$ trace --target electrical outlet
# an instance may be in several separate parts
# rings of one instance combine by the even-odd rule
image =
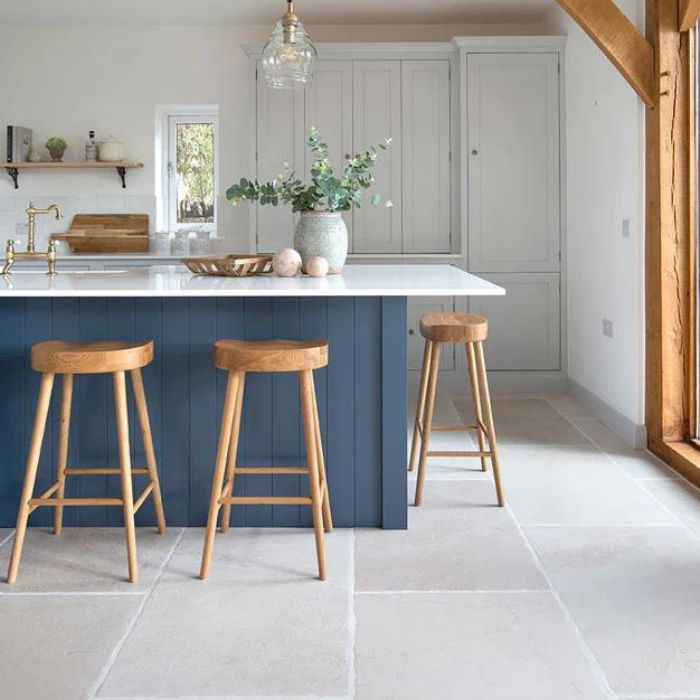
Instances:
[[[626,238],[630,238],[630,220],[628,219],[623,219],[622,222],[622,236]]]
[[[602,323],[603,331],[603,335],[612,339],[613,335],[613,322],[607,319],[603,319]]]

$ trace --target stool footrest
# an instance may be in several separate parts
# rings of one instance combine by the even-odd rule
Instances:
[[[121,468],[79,468],[67,467],[64,471],[65,476],[101,475],[121,475]],[[144,467],[131,468],[131,474],[148,474],[148,469]]]
[[[270,497],[262,496],[258,497],[230,496],[219,498],[219,505],[311,505],[312,502],[310,497]]]
[[[133,507],[134,514],[138,511],[153,490],[154,486],[154,482],[152,480],[145,488],[142,492],[138,499],[134,502]]]
[[[300,474],[298,475],[308,474],[308,467],[279,467],[271,466],[269,467],[235,467],[235,474],[250,475],[288,474],[289,475]]]
[[[478,430],[478,427],[475,425],[433,425],[430,432],[473,432]]]
[[[33,498],[29,500],[30,512],[39,507],[44,506],[54,507],[59,506],[123,506],[123,499],[113,498]]]
[[[426,456],[449,457],[487,457],[491,456],[491,452],[487,451],[428,451]]]

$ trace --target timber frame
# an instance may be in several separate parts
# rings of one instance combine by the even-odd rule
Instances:
[[[696,440],[696,282],[695,257],[696,209],[695,76],[695,34],[692,30],[700,13],[700,0],[646,0],[646,37],[642,35],[611,0],[557,0],[610,59],[647,106],[646,127],[646,423],[649,449],[694,483],[700,486],[700,444]]]

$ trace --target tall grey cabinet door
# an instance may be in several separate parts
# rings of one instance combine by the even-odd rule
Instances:
[[[467,61],[468,132],[467,137],[468,185],[469,269],[476,272],[529,271],[545,272],[559,270],[560,237],[559,110],[558,55],[554,53],[509,53],[505,54],[469,54]]]
[[[257,83],[257,178],[261,181],[270,181],[283,171],[285,163],[301,174],[304,170],[304,99],[303,92],[287,90],[277,90],[267,87],[259,76]],[[264,253],[274,252],[282,248],[292,246],[295,223],[295,218],[289,205],[274,207],[256,205],[257,250]]]
[[[448,60],[402,61],[402,94],[403,140],[402,144],[403,186],[403,253],[450,253],[450,65]]]
[[[353,94],[352,90],[353,70],[351,61],[318,61],[315,65],[313,83],[305,92],[305,113],[306,135],[310,127],[316,127],[324,141],[329,147],[331,161],[337,176],[340,177],[347,161],[345,155],[353,153],[352,128],[352,106]],[[352,242],[352,211],[342,213]],[[305,173],[310,173],[313,156],[307,148]]]
[[[353,216],[353,252],[358,253],[394,253],[401,252],[401,93],[401,61],[355,61],[353,65],[353,142],[354,152],[363,150],[382,141],[389,136],[394,138],[394,147],[388,151],[379,151],[378,161],[372,172],[376,179],[374,186],[366,192],[362,208],[355,210]],[[384,197],[381,206],[371,206],[370,199],[376,191]],[[384,200],[392,200],[394,207],[385,207]]]

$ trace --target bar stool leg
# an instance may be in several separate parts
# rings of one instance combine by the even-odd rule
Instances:
[[[322,506],[322,501],[320,492],[319,473],[316,444],[316,435],[314,414],[315,410],[315,394],[313,388],[312,370],[305,370],[299,373],[300,381],[300,395],[304,427],[306,450],[309,473],[309,487],[313,517],[314,529],[319,571],[319,577],[322,581],[327,579]]]
[[[313,378],[313,373],[311,373],[310,378],[312,390],[314,394],[314,421],[316,449],[320,479],[325,485],[322,495],[322,504],[325,532],[330,533],[333,529],[332,516],[329,497],[329,490],[325,465],[325,460],[323,450],[321,430],[315,391],[315,386]]]
[[[29,502],[32,496],[35,484],[36,476],[45,429],[55,375],[47,373],[42,375],[32,435],[23,485],[13,546],[7,577],[7,583],[14,583],[17,577],[27,525],[30,508]]]
[[[131,583],[136,583],[138,579],[138,570],[133,502],[133,491],[129,437],[125,371],[113,372],[114,396],[119,455],[121,478],[123,515],[128,561],[129,579]]]
[[[431,357],[429,377],[427,388],[426,404],[424,413],[425,417],[423,424],[423,432],[421,444],[421,450],[414,504],[416,506],[420,506],[422,502],[426,469],[427,455],[429,448],[435,402],[438,375],[441,353],[441,343],[433,341],[431,351]]]
[[[146,397],[141,370],[139,367],[131,371],[132,383],[135,397],[135,401],[144,448],[146,463],[150,480],[153,485],[153,503],[157,521],[158,534],[165,534],[166,524],[155,454],[153,443]]]
[[[59,485],[57,492],[57,498],[62,500],[65,496],[65,486],[68,450],[74,375],[65,373],[62,377],[62,388],[58,445],[57,478]],[[54,534],[59,535],[62,530],[64,505],[57,505],[54,509]]]
[[[484,358],[483,345],[481,341],[475,343],[476,347],[476,352],[477,366],[484,404],[485,420],[488,436],[497,497],[499,507],[503,507],[505,503],[501,481],[497,444],[487,375]]]
[[[218,444],[214,477],[213,478],[208,519],[199,578],[204,581],[209,575],[214,538],[220,502],[233,424],[239,379],[239,375],[232,371],[229,371],[224,405]]]
[[[234,491],[235,473],[240,430],[245,383],[245,373],[240,373],[236,396],[236,402],[233,423],[228,452],[228,458],[223,493],[224,497],[233,496]],[[221,520],[221,533],[227,532],[230,526],[231,512],[231,503],[223,504]]]
[[[472,398],[477,430],[479,449],[482,453],[485,451],[485,444],[483,427],[483,417],[481,405],[481,400],[479,384],[477,376],[475,355],[472,343],[466,343],[465,345],[472,392]],[[487,458],[482,454],[481,460],[482,471],[487,472]]]
[[[431,363],[431,357],[433,341],[426,339],[424,350],[422,366],[418,401],[409,463],[409,471],[415,471],[418,454],[419,436],[422,440],[421,432],[424,427],[424,418],[426,398],[429,374]]]

